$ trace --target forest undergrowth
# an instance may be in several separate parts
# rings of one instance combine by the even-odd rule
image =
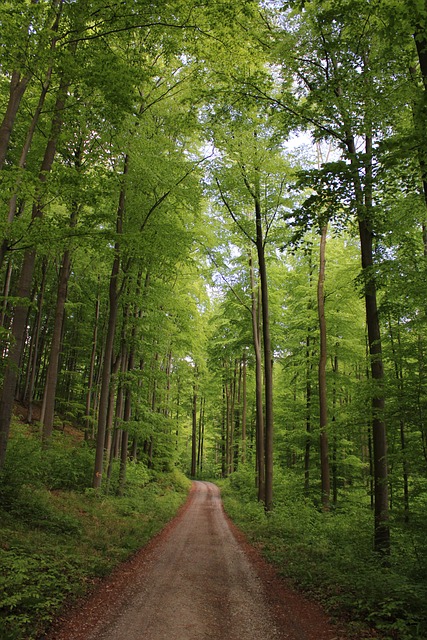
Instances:
[[[0,639],[5,640],[33,640],[42,634],[64,605],[87,592],[98,578],[109,574],[114,567],[144,545],[172,518],[186,498],[191,483],[178,471],[157,473],[148,470],[144,464],[130,463],[127,472],[127,484],[125,496],[116,497],[117,471],[113,474],[108,494],[85,488],[90,486],[93,469],[93,450],[85,442],[77,442],[67,433],[55,432],[52,443],[47,451],[42,450],[37,428],[15,423],[7,461],[0,476]]]
[[[283,577],[323,604],[333,618],[345,621],[351,636],[357,638],[397,640],[422,640],[427,638],[427,561],[425,550],[426,511],[419,504],[419,512],[413,514],[409,524],[401,523],[400,514],[392,514],[392,553],[385,563],[372,549],[372,515],[366,496],[353,490],[334,508],[325,514],[310,499],[302,497],[298,485],[303,483],[288,470],[286,477],[276,472],[274,492],[275,500],[274,509],[267,514],[256,498],[255,481],[251,469],[237,471],[221,484],[224,506],[228,514],[268,561],[272,562]]]

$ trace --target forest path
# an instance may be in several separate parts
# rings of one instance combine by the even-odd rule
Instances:
[[[223,510],[219,490],[214,484],[206,482],[194,482],[188,501],[175,520],[145,548],[117,570],[78,608],[61,621],[45,639],[52,640],[304,640],[337,640],[345,637],[329,623],[327,617],[318,606],[290,590],[279,580],[274,571],[245,540],[243,535],[230,523]]]

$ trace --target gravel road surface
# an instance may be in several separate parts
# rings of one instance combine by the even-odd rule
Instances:
[[[319,607],[285,586],[230,522],[224,513],[218,488],[213,484],[206,482],[195,482],[187,504],[178,517],[149,545],[99,586],[95,593],[78,608],[58,622],[45,640],[337,640],[345,637],[332,625]]]

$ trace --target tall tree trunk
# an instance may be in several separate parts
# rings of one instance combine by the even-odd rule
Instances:
[[[272,358],[270,335],[269,320],[268,286],[265,253],[264,237],[262,225],[262,217],[259,179],[257,179],[255,189],[256,244],[261,288],[262,329],[264,352],[265,407],[265,498],[264,502],[266,511],[271,511],[273,504],[273,391]]]
[[[311,377],[312,367],[311,336],[311,327],[308,325],[307,330],[305,356],[306,360],[305,375],[306,373],[305,384],[306,396],[305,419],[306,433],[304,459],[304,495],[308,497],[310,490],[310,458],[312,439],[311,431],[312,431],[311,417],[312,407],[312,375]],[[308,273],[309,277],[309,287],[311,292],[313,281],[313,269],[312,250],[310,247],[307,252],[309,269]],[[310,293],[307,309],[308,316],[311,314],[312,306],[312,297]]]
[[[258,501],[265,502],[265,471],[264,460],[265,456],[264,425],[263,402],[263,389],[262,360],[258,314],[258,308],[254,269],[251,254],[249,260],[251,291],[251,305],[252,335],[255,357],[255,367],[256,387],[255,391],[256,407],[256,452],[257,468],[258,490]]]
[[[0,399],[0,469],[3,465],[5,460],[17,380],[24,344],[24,334],[27,316],[27,301],[30,293],[36,256],[36,249],[30,248],[25,251],[18,287],[17,297],[23,302],[18,303],[14,310],[12,328],[12,343],[4,377],[2,393]],[[47,176],[51,170],[55,155],[57,143],[63,120],[63,115],[69,82],[62,81],[59,89],[54,111],[50,136],[46,146],[39,176],[39,182],[41,186],[46,182]],[[41,196],[34,203],[32,211],[32,220],[43,217],[43,203]]]
[[[65,306],[67,298],[68,284],[71,268],[71,252],[68,248],[63,255],[58,281],[58,289],[54,323],[45,388],[44,397],[43,427],[42,436],[44,445],[47,445],[53,430],[54,414],[60,354],[61,350],[61,342],[65,312]],[[70,219],[70,228],[74,228],[77,222],[78,209],[78,205],[73,205],[73,209]]]
[[[246,350],[244,350],[242,358],[242,406],[241,429],[241,461],[243,465],[246,463],[246,445],[247,435],[246,431],[247,415],[247,367]]]
[[[327,339],[326,324],[324,302],[324,290],[326,255],[326,242],[328,225],[326,223],[321,230],[318,287],[317,293],[320,336],[320,353],[318,369],[319,399],[320,421],[320,451],[321,473],[321,497],[323,510],[329,511],[330,483],[328,441],[328,435],[327,431],[328,419],[326,374],[327,350]]]
[[[192,440],[191,463],[191,477],[195,478],[196,474],[196,466],[197,444],[197,386],[195,381],[193,387],[192,413]]]
[[[222,385],[222,405],[221,428],[221,477],[225,478],[227,474],[227,460],[226,456],[227,450],[227,423],[227,409],[226,390],[225,373],[223,373],[224,379]],[[223,368],[225,368],[225,364],[223,362]]]
[[[198,433],[198,443],[197,464],[197,468],[198,472],[201,472],[203,465],[203,438],[204,416],[204,412],[205,398],[202,396],[200,404],[199,418]]]
[[[9,97],[4,118],[0,125],[0,170],[3,168],[5,161],[11,134],[16,117],[22,98],[30,80],[30,76],[28,75],[22,76],[18,70],[14,70],[12,73],[9,90]]]
[[[120,255],[120,237],[123,232],[123,224],[125,207],[126,178],[128,171],[128,156],[126,155],[124,160],[123,179],[123,183],[121,187],[117,214],[116,229],[117,238],[115,244],[115,252],[109,286],[109,312],[107,332],[105,343],[104,358],[102,370],[101,387],[99,404],[98,423],[95,460],[93,480],[93,488],[98,489],[101,487],[103,470],[104,456],[104,446],[106,431],[108,403],[114,342],[118,311],[119,293],[118,280],[120,269],[121,256]]]
[[[8,300],[11,283],[13,270],[13,262],[12,258],[10,258],[7,265],[4,282],[2,307],[0,313],[0,326],[3,327],[5,326],[5,321],[7,316]]]
[[[332,392],[333,396],[332,400],[333,412],[332,418],[333,430],[332,464],[332,484],[333,504],[336,505],[338,500],[338,489],[337,447],[336,418],[337,394],[338,361],[337,353],[334,354],[333,363],[334,383]]]
[[[47,260],[44,258],[42,266],[42,277],[37,302],[37,311],[34,332],[32,337],[29,364],[29,375],[24,397],[28,404],[27,423],[32,424],[34,392],[37,368],[40,334],[42,323],[42,314],[44,298],[44,293],[46,284],[47,264]]]
[[[123,496],[126,482],[126,476],[128,452],[128,445],[129,437],[128,424],[131,418],[132,396],[131,381],[128,379],[125,389],[125,398],[123,420],[123,427],[121,443],[121,453],[120,460],[119,481],[118,494]],[[132,329],[132,338],[127,366],[127,371],[128,377],[134,368],[134,353],[135,349],[134,345],[135,329]]]
[[[308,332],[306,339],[306,374],[305,387],[306,391],[305,406],[305,423],[306,429],[304,459],[304,495],[308,497],[310,492],[310,456],[312,440],[311,431],[311,408],[312,396],[311,373],[312,364],[311,363],[310,344],[311,338]]]
[[[95,315],[92,339],[92,346],[87,387],[85,409],[86,420],[85,429],[85,439],[87,440],[94,437],[94,430],[90,415],[91,411],[92,397],[94,383],[94,379],[97,345],[98,328],[100,308],[100,296],[98,291],[95,308]],[[99,276],[98,278],[98,285],[99,283]]]
[[[21,75],[20,70],[16,69],[12,71],[9,89],[9,96],[4,117],[0,125],[0,170],[2,169],[5,161],[9,145],[10,138],[21,101],[31,79],[32,74]],[[52,7],[55,13],[55,17],[52,25],[50,28],[54,35],[51,42],[51,51],[52,53],[56,45],[57,35],[62,8],[63,0],[53,0]],[[25,29],[27,36],[31,25],[29,23]],[[31,4],[37,4],[39,0],[31,0]]]
[[[399,422],[400,441],[402,457],[403,484],[404,494],[404,518],[405,522],[409,522],[409,468],[408,463],[406,442],[405,423],[404,417],[400,415]],[[390,340],[392,349],[395,373],[400,401],[399,404],[403,403],[405,393],[401,352],[399,324],[397,330],[397,341],[399,349],[399,355],[398,355],[395,343],[394,333],[390,316],[389,321]]]
[[[375,505],[374,510],[374,550],[386,554],[390,553],[390,531],[388,509],[388,477],[387,454],[387,438],[384,417],[385,402],[384,391],[384,376],[382,354],[380,326],[378,312],[376,284],[374,274],[372,216],[372,138],[366,135],[366,180],[365,191],[363,191],[360,181],[358,161],[355,142],[353,137],[347,138],[347,145],[350,156],[358,215],[358,220],[362,267],[364,278],[364,290],[371,374],[374,387],[372,402],[372,415],[374,486]]]

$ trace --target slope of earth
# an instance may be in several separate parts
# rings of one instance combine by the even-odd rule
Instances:
[[[105,580],[90,597],[56,622],[44,640],[133,640],[145,638],[152,640],[336,640],[345,638],[344,633],[330,623],[326,615],[319,606],[288,589],[224,515],[218,487],[208,482],[195,482],[188,501],[177,517],[147,546]]]

